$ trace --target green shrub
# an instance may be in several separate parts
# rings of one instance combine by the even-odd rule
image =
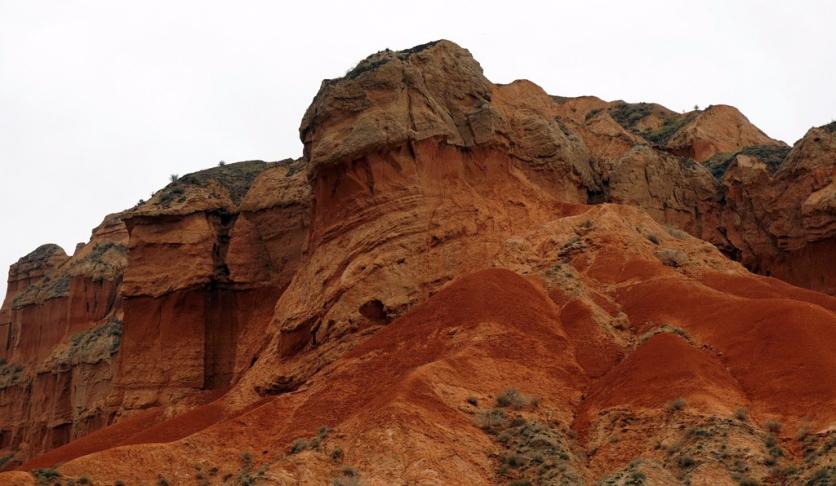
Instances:
[[[679,458],[677,462],[680,468],[685,469],[691,468],[691,467],[695,466],[696,462],[690,455],[684,455]]]
[[[35,476],[38,485],[48,485],[62,476],[57,470],[50,468],[39,468],[31,471],[32,475]]]
[[[341,471],[340,476],[332,480],[332,486],[358,486],[361,484],[360,480],[360,476],[358,472],[354,468],[350,467],[344,467]]]
[[[331,452],[330,456],[333,462],[337,463],[341,463],[343,459],[344,455],[342,448],[338,447],[337,447]]]
[[[817,469],[805,484],[807,486],[831,486],[836,484],[836,466],[830,466]]]
[[[534,398],[524,394],[515,389],[511,388],[512,389],[507,389],[497,397],[495,403],[497,407],[505,408],[509,407],[518,410],[529,406],[533,406],[537,404],[537,400]]]
[[[685,400],[681,397],[679,397],[674,400],[668,403],[667,410],[672,412],[677,411],[683,410],[686,404]]]
[[[737,419],[741,421],[746,421],[748,418],[748,414],[746,409],[744,408],[740,408],[735,411],[734,416]]]
[[[300,438],[295,440],[291,445],[289,450],[289,454],[296,454],[303,451],[307,448],[307,443],[305,439]]]
[[[517,454],[513,454],[504,458],[504,462],[513,468],[520,468],[526,466],[528,462],[525,457]]]
[[[475,425],[484,431],[490,434],[496,434],[500,428],[504,428],[507,423],[507,419],[505,413],[502,409],[495,408],[493,409],[479,412],[473,419]]]

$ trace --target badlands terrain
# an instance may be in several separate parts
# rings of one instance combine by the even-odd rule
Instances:
[[[431,485],[677,485],[836,484],[836,123],[812,128],[792,146],[768,137],[733,106],[717,105],[681,114],[656,104],[551,96],[529,80],[493,85],[467,50],[443,40],[396,52],[387,50],[371,55],[341,78],[325,80],[300,123],[303,157],[275,162],[252,161],[224,164],[181,177],[130,209],[106,216],[87,242],[70,251],[46,243],[11,266],[0,321],[0,485],[62,484],[129,485]]]

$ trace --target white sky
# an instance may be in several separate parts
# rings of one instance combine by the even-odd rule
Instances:
[[[608,99],[659,102],[675,110],[720,103],[733,104],[769,135],[793,143],[811,126],[829,123],[836,115],[836,2],[820,1],[575,1],[358,1],[138,1],[0,0],[0,207],[4,216],[0,232],[0,271],[45,241],[58,243],[71,253],[77,241],[85,241],[105,214],[126,208],[166,184],[170,173],[184,174],[225,161],[256,159],[275,160],[301,155],[297,127],[322,78],[339,77],[366,55],[385,48],[400,49],[444,37],[470,49],[494,83],[529,78],[553,94],[568,96],[592,94]]]

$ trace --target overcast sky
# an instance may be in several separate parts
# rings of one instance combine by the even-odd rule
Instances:
[[[44,242],[56,242],[70,252],[107,213],[123,210],[167,183],[170,173],[184,174],[225,161],[256,159],[274,160],[301,155],[297,125],[323,79],[341,76],[367,54],[386,48],[399,49],[445,37],[469,49],[494,83],[529,78],[553,94],[568,96],[593,94],[603,98],[659,102],[677,111],[719,103],[734,105],[767,134],[793,144],[810,126],[826,124],[836,117],[836,2],[818,1],[685,1],[468,2],[415,0],[407,2],[381,1],[92,1],[0,0],[0,204],[3,216],[0,258],[1,270]]]

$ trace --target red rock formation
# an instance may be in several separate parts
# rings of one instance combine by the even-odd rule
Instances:
[[[724,217],[729,238],[740,251],[739,258],[755,271],[772,275],[803,286],[832,294],[836,293],[835,268],[826,263],[836,261],[836,180],[836,132],[831,126],[811,129],[792,149],[778,168],[770,167],[766,155],[762,153],[736,155],[723,178],[724,189],[727,206]]]
[[[702,162],[719,153],[734,152],[745,147],[762,145],[783,146],[783,144],[770,138],[760,130],[749,122],[747,118],[735,108],[727,105],[713,105],[704,110],[697,112],[687,124],[675,132],[667,142],[665,146],[674,153]]]
[[[290,161],[278,164],[248,162],[223,166],[183,177],[128,214],[126,222],[130,236],[129,259],[122,290],[125,301],[125,333],[116,384],[122,409],[133,410],[172,404],[198,391],[224,388],[249,365],[259,349],[263,328],[270,319],[274,302],[289,281],[302,247],[308,212],[308,192],[301,174]]]
[[[4,338],[0,385],[0,449],[15,451],[6,460],[18,460],[56,447],[111,423],[113,411],[107,399],[113,383],[115,364],[112,355],[117,352],[121,333],[121,302],[118,295],[122,270],[125,265],[125,245],[127,233],[119,215],[110,215],[93,233],[90,243],[81,247],[70,258],[56,245],[42,246],[13,265],[9,274],[9,292],[4,303],[2,331]]]
[[[29,379],[33,396],[24,400],[10,386],[0,391],[4,451],[25,442],[22,469],[57,466],[69,478],[89,477],[97,483],[156,481],[160,475],[172,484],[231,479],[286,483],[452,484],[620,482],[644,480],[651,484],[730,484],[743,481],[800,482],[828,472],[836,406],[833,347],[836,342],[836,298],[749,273],[728,254],[752,268],[818,289],[832,290],[834,268],[812,262],[833,256],[833,130],[814,129],[788,154],[728,106],[680,115],[656,105],[551,97],[529,81],[492,85],[467,51],[445,40],[399,52],[383,51],[364,60],[343,78],[325,81],[302,121],[303,161],[232,163],[185,176],[119,217],[125,230],[94,232],[93,241],[71,258],[44,249],[13,270],[8,323],[38,322],[38,337],[14,338],[8,356],[47,371]],[[78,293],[78,300],[110,303],[53,320],[56,278],[70,274],[83,283],[117,266],[109,278],[119,294]],[[94,266],[96,243],[107,234],[118,235],[127,252],[116,266]],[[114,343],[97,323],[122,316],[124,332],[114,360]],[[0,481],[32,484],[29,474],[6,473]]]

